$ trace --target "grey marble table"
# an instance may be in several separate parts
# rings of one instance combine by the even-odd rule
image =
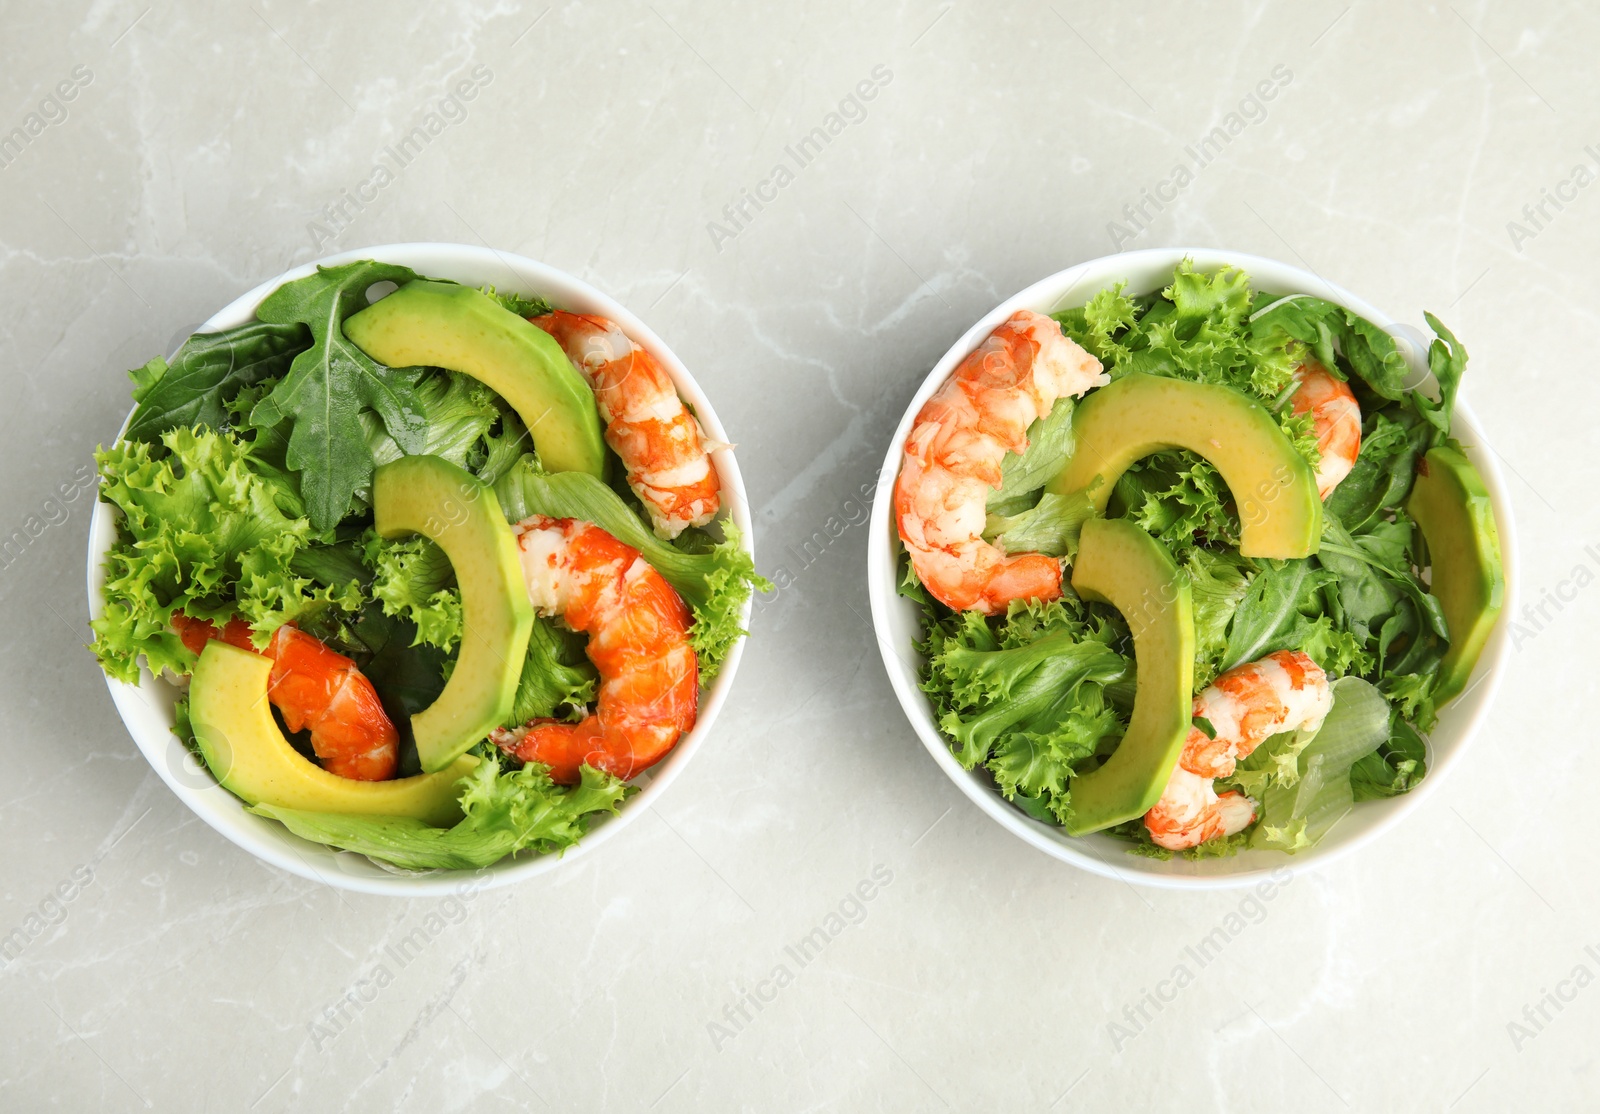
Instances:
[[[0,536],[26,538],[3,558],[0,935],[22,925],[30,942],[0,969],[0,1106],[7,1109],[406,1110],[1477,1110],[1593,1108],[1599,1069],[1600,884],[1594,864],[1597,512],[1594,359],[1600,224],[1599,18],[1585,4],[1037,3],[575,4],[7,3],[0,4]],[[87,652],[83,577],[91,451],[113,435],[128,404],[124,375],[237,294],[292,264],[361,245],[413,240],[485,242],[574,272],[640,311],[697,373],[741,447],[766,572],[786,567],[793,582],[760,610],[736,691],[709,744],[659,806],[590,859],[466,904],[347,895],[264,867],[199,823],[154,775],[123,729]],[[1508,469],[1522,541],[1522,612],[1507,682],[1477,746],[1436,796],[1382,841],[1251,905],[1243,895],[1136,891],[1045,858],[997,828],[948,784],[899,715],[867,627],[860,495],[916,382],[969,322],[1025,283],[1116,247],[1229,246],[1309,267],[1410,322],[1437,311],[1471,347],[1467,393]],[[1186,950],[1232,916],[1247,926],[1205,966]],[[801,964],[789,950],[833,916],[847,923]],[[396,963],[387,947],[425,927],[428,945]],[[1181,964],[1193,970],[1180,993],[1153,995]]]

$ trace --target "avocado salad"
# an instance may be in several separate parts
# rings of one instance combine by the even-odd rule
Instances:
[[[906,443],[896,502],[902,545],[900,590],[920,611],[920,681],[944,739],[963,768],[985,770],[1000,794],[1029,816],[1077,835],[1104,831],[1152,858],[1226,856],[1247,848],[1293,853],[1313,846],[1361,802],[1409,793],[1429,772],[1428,738],[1443,707],[1465,691],[1503,604],[1504,582],[1494,515],[1481,476],[1452,432],[1452,412],[1468,353],[1431,313],[1427,362],[1434,385],[1423,388],[1391,334],[1340,305],[1311,295],[1262,292],[1237,268],[1198,270],[1185,259],[1162,290],[1136,295],[1117,282],[1078,307],[1045,316],[1021,310],[969,356],[921,412]],[[973,429],[1000,429],[999,383],[1021,382],[1035,402],[990,474],[973,465]],[[950,525],[951,492],[968,474],[980,477],[967,535]]]
[[[427,278],[401,265],[365,260],[320,268],[273,290],[244,325],[189,337],[171,361],[158,357],[131,372],[135,408],[119,441],[96,452],[101,494],[116,522],[90,648],[111,680],[138,685],[146,672],[179,688],[173,732],[251,812],[281,823],[296,835],[406,870],[482,868],[511,855],[561,852],[637,790],[629,778],[662,758],[693,725],[698,698],[734,650],[751,590],[766,586],[734,521],[721,514],[712,442],[659,366],[605,318],[566,313],[539,299]],[[652,402],[655,416],[677,412],[676,445],[696,469],[698,499],[669,522],[660,509],[675,493],[628,456],[643,434],[617,413],[619,390],[638,392],[646,380],[672,403]],[[610,381],[551,335],[560,324],[610,334],[617,357],[642,370],[629,383]],[[554,576],[571,566],[560,593],[540,601],[530,586]],[[611,562],[555,549],[565,530]],[[678,710],[670,728],[643,722],[669,696]],[[629,632],[630,615],[649,607],[640,625],[661,647]],[[650,753],[627,754],[625,743],[648,738]]]

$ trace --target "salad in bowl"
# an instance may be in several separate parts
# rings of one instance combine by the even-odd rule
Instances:
[[[715,416],[669,351],[614,304],[556,271],[477,249],[422,245],[385,249],[302,269],[245,296],[178,349],[131,372],[135,406],[117,442],[96,454],[101,495],[91,546],[92,648],[137,739],[173,787],[224,833],[282,866],[313,876],[379,889],[385,873],[525,868],[551,860],[620,810],[706,730],[734,669],[756,576],[739,473]],[[181,770],[148,729],[152,718],[168,726],[190,760]],[[340,850],[366,857],[364,866],[346,870]]]
[[[1415,792],[1431,774],[1430,738],[1504,647],[1497,621],[1506,601],[1498,506],[1480,469],[1475,432],[1460,425],[1455,401],[1468,356],[1452,332],[1430,314],[1425,371],[1408,360],[1404,344],[1341,293],[1266,260],[1147,252],[1097,262],[1023,292],[958,343],[913,403],[884,467],[871,556],[874,617],[889,674],[930,749],[989,812],[1038,845],[1104,873],[1117,846],[1144,858],[1152,881],[1183,876],[1182,860],[1245,859],[1244,874],[1279,856],[1319,852],[1351,815]],[[1458,719],[1447,726],[1451,753],[1465,730]]]

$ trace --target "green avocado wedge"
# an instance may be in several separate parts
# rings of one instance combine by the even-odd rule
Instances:
[[[1073,424],[1076,447],[1067,465],[1046,490],[1066,496],[1084,490],[1097,511],[1103,512],[1119,478],[1132,463],[1159,450],[1185,448],[1213,463],[1229,487],[1241,520],[1240,554],[1250,557],[1300,558],[1318,551],[1323,511],[1313,471],[1265,408],[1236,390],[1218,384],[1203,384],[1133,372],[1088,395],[1075,409]]]
[[[534,616],[522,573],[518,546],[492,489],[458,466],[435,456],[408,456],[379,467],[374,476],[373,503],[376,531],[387,539],[420,532],[438,544],[450,560],[462,598],[463,626],[460,650],[447,684],[431,706],[412,716],[411,722],[423,771],[443,769],[510,716],[526,653]]]
[[[205,646],[193,671],[190,688],[190,718],[201,755],[222,786],[251,805],[265,804],[277,807],[346,815],[399,816],[446,828],[461,820],[458,783],[477,766],[478,758],[462,754],[437,772],[388,781],[359,781],[331,774],[297,752],[283,735],[271,713],[267,690],[273,663],[268,658],[213,640]]]
[[[1092,519],[1084,523],[1071,585],[1084,600],[1112,604],[1124,617],[1132,631],[1136,663],[1136,696],[1127,732],[1103,766],[1071,780],[1069,835],[1084,835],[1140,816],[1157,803],[1171,776],[1190,729],[1195,637],[1190,584],[1164,546],[1135,525],[1123,520]]]
[[[1474,464],[1458,449],[1442,446],[1428,450],[1417,470],[1417,478],[1405,506],[1423,533],[1431,564],[1430,591],[1439,600],[1451,644],[1441,662],[1434,702],[1439,706],[1459,695],[1465,688],[1503,606],[1505,585],[1497,528],[1488,493]]]
[[[578,471],[603,477],[606,450],[593,392],[553,338],[475,288],[421,279],[409,282],[343,322],[344,334],[371,358],[390,367],[435,366],[477,378],[504,398],[524,421],[546,471]]]

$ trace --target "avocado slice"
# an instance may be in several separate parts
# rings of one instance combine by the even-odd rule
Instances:
[[[1441,663],[1434,700],[1439,706],[1459,695],[1465,688],[1503,606],[1505,585],[1495,518],[1488,494],[1476,467],[1458,449],[1442,446],[1429,450],[1422,459],[1406,508],[1423,532],[1431,564],[1430,589],[1443,610],[1451,645]]]
[[[1072,579],[1073,589],[1085,600],[1112,604],[1124,616],[1132,632],[1136,661],[1135,702],[1126,734],[1103,766],[1072,779],[1069,835],[1083,835],[1141,816],[1157,803],[1170,778],[1190,730],[1195,636],[1189,582],[1164,546],[1131,522],[1096,518],[1084,523]]]
[[[376,532],[388,539],[419,532],[438,544],[451,562],[462,598],[463,630],[459,654],[447,684],[431,706],[412,716],[411,723],[423,771],[441,770],[502,723],[511,712],[534,618],[515,539],[492,489],[465,470],[436,456],[408,456],[379,467],[374,475],[373,502]]]
[[[1234,498],[1241,522],[1240,553],[1249,557],[1300,558],[1318,551],[1323,511],[1313,471],[1265,408],[1238,391],[1218,384],[1203,384],[1133,372],[1088,395],[1075,409],[1073,424],[1076,447],[1067,465],[1046,490],[1064,495],[1085,490],[1096,510],[1103,512],[1118,480],[1132,463],[1161,449],[1182,448],[1196,453],[1216,466]]]
[[[439,772],[388,781],[358,781],[337,776],[311,762],[292,747],[272,717],[267,693],[273,662],[267,658],[213,639],[205,646],[191,675],[189,716],[202,757],[222,786],[251,805],[266,804],[285,808],[332,813],[407,817],[445,828],[461,820],[457,783],[477,765],[476,757],[463,755]]]
[[[551,336],[473,287],[415,279],[343,322],[344,334],[370,357],[391,367],[434,366],[456,371],[478,379],[506,399],[525,424],[547,471],[579,471],[602,477],[606,453],[594,393]]]

